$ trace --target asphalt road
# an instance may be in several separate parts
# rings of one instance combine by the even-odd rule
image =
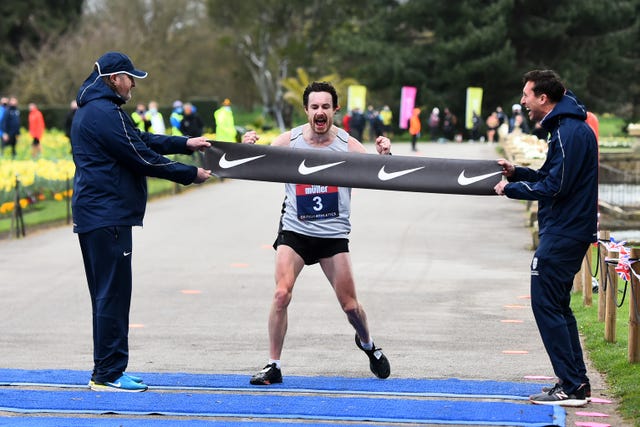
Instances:
[[[373,337],[391,361],[393,378],[449,378],[523,381],[530,375],[554,376],[531,314],[529,296],[529,264],[532,256],[530,231],[525,226],[525,204],[497,196],[468,196],[353,189],[351,252],[359,298],[367,313]],[[249,376],[265,365],[268,355],[267,319],[273,287],[274,240],[283,196],[283,184],[234,180],[209,184],[149,203],[144,227],[134,229],[133,263],[134,287],[131,315],[129,372],[241,373]],[[88,380],[92,366],[91,309],[78,242],[69,225],[30,234],[25,239],[0,241],[0,326],[0,368],[86,370]],[[305,267],[296,286],[289,314],[289,329],[282,358],[284,375],[370,376],[367,358],[353,345],[353,332],[318,266]],[[431,157],[497,159],[495,147],[483,144],[423,144],[419,154]],[[594,395],[608,393],[601,378],[592,372]],[[410,155],[408,144],[396,144],[393,153]],[[613,405],[588,409],[615,413]]]

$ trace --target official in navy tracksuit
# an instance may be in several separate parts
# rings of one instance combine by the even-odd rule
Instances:
[[[516,166],[502,159],[498,161],[508,181],[501,181],[495,188],[496,193],[515,199],[538,200],[539,244],[531,264],[531,298],[532,308],[541,337],[559,382],[553,387],[543,389],[543,393],[531,396],[530,400],[535,403],[569,406],[579,406],[586,404],[590,389],[575,318],[570,307],[570,294],[574,277],[590,244],[597,240],[598,162],[598,149],[596,137],[586,122],[586,109],[571,92],[566,90],[555,72],[548,70],[535,70],[525,74],[523,79],[524,87],[521,103],[527,110],[531,121],[540,121],[542,126],[550,135],[546,160],[539,170]]]
[[[204,182],[210,175],[209,171],[170,160],[162,154],[191,153],[196,150],[202,150],[210,145],[204,138],[173,137],[142,132],[135,127],[130,117],[121,108],[131,97],[136,78],[145,78],[148,73],[135,69],[128,56],[118,52],[108,52],[97,60],[93,71],[80,88],[77,97],[78,108],[72,124],[71,135],[73,157],[76,169],[72,202],[74,232],[78,234],[92,303],[93,323],[94,367],[90,385],[93,390],[144,391],[147,387],[139,378],[127,375],[129,314],[132,285],[131,261],[132,257],[132,226],[141,226],[146,208],[147,191],[146,176],[152,176],[166,179],[185,185]]]

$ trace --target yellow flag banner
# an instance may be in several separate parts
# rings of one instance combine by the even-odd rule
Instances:
[[[366,94],[367,90],[365,86],[361,85],[350,85],[347,90],[347,99],[348,97],[347,106],[347,110],[352,111],[353,109],[358,108],[365,112],[366,106]]]
[[[465,119],[465,125],[466,129],[472,129],[472,123],[473,113],[475,112],[478,116],[482,116],[482,106],[483,88],[479,87],[468,87],[467,90],[466,108]]]

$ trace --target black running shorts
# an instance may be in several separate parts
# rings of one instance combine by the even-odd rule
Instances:
[[[275,250],[280,245],[285,245],[290,247],[299,255],[303,258],[305,265],[311,265],[319,262],[320,259],[331,257],[339,253],[349,252],[348,244],[349,240],[345,238],[321,238],[308,236],[290,231],[280,231],[273,245]]]

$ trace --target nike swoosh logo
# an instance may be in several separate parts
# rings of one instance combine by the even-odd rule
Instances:
[[[123,256],[127,257],[128,256],[133,252],[125,252],[127,251],[123,252]]]
[[[121,382],[116,382],[118,383],[112,383],[113,386],[119,388],[121,387]]]
[[[262,155],[251,157],[233,160],[226,160],[226,153],[225,152],[219,161],[219,166],[224,169],[232,168],[238,166],[242,164],[247,163],[266,156],[267,155]]]
[[[298,172],[303,175],[309,175],[335,166],[341,164],[346,162],[343,161],[332,163],[315,166],[310,167],[306,166],[305,161],[307,160],[303,160],[299,166]]]
[[[463,170],[460,174],[458,178],[458,184],[462,186],[466,186],[483,180],[488,178],[502,173],[502,171],[499,171],[485,174],[472,177],[467,177],[464,175],[465,171]]]
[[[402,170],[394,172],[389,173],[385,171],[385,166],[383,166],[380,170],[378,174],[378,178],[382,181],[386,181],[391,180],[396,178],[425,168],[424,166],[411,169]]]

